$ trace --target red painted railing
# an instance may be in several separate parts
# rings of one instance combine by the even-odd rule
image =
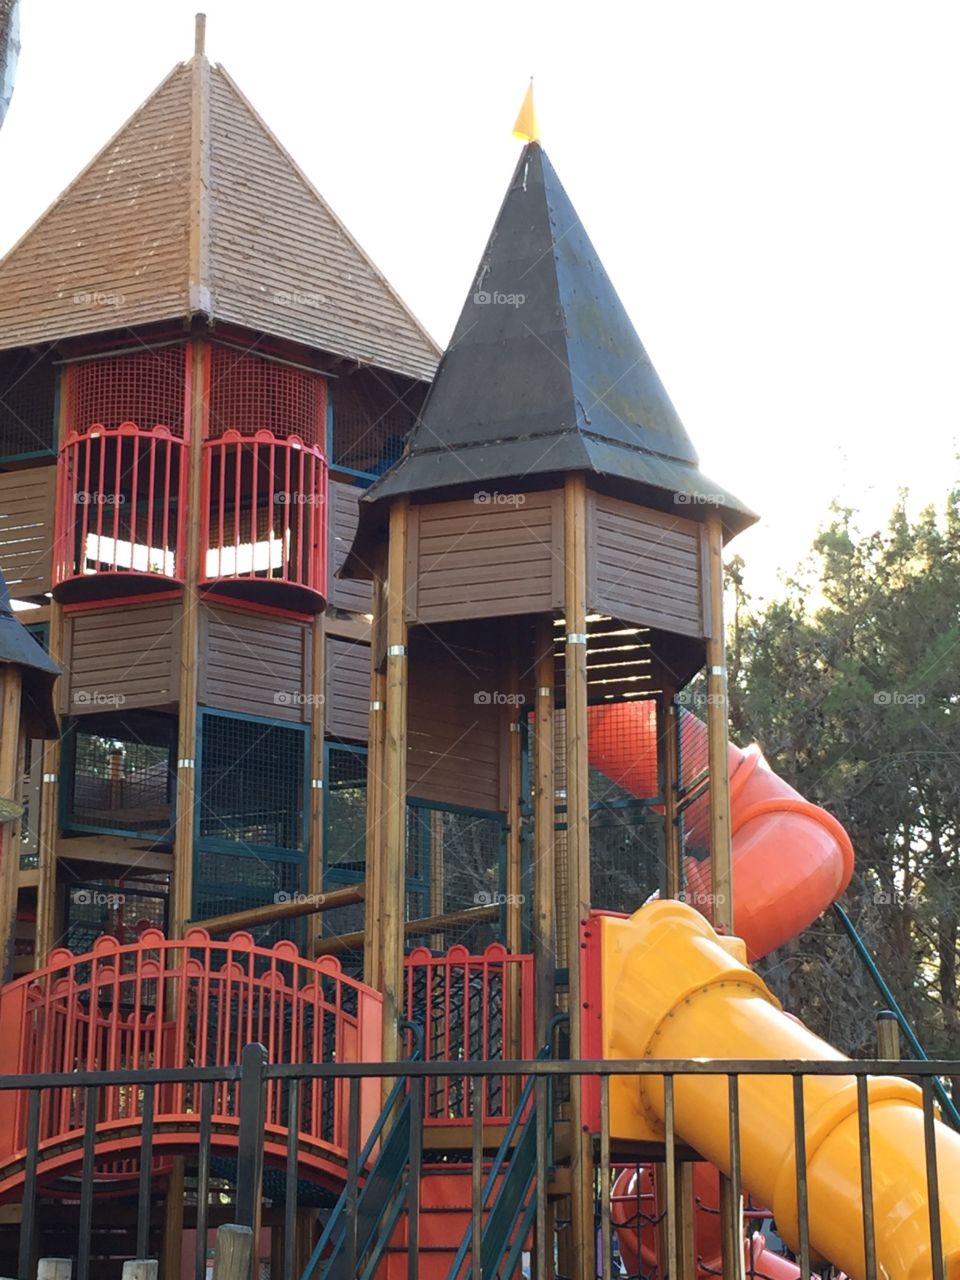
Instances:
[[[185,442],[163,425],[146,430],[128,420],[112,428],[96,422],[81,432],[70,432],[61,447],[58,478],[54,580],[55,586],[103,574],[106,582],[115,584],[118,577],[177,582],[183,580],[183,495]]]
[[[439,957],[424,947],[413,950],[406,960],[406,1017],[424,1028],[424,1055],[427,1060],[443,1061],[529,1059],[535,1057],[533,955],[511,954],[501,944],[491,944],[482,955],[473,955],[458,944]],[[426,1094],[426,1124],[470,1124],[472,1108],[463,1077],[429,1079]],[[504,1123],[512,1116],[516,1081],[504,1076],[486,1077],[482,1092],[485,1123]]]
[[[158,930],[147,930],[136,943],[124,946],[104,936],[85,957],[58,950],[43,969],[5,987],[0,994],[0,1073],[40,1073],[209,1066],[238,1063],[245,1044],[259,1041],[267,1047],[269,1061],[287,1063],[377,1060],[380,1052],[382,996],[342,973],[337,959],[303,960],[292,942],[280,942],[270,949],[256,946],[249,934],[237,933],[226,941],[212,941],[203,929],[193,929],[180,941],[167,940]],[[340,1182],[347,1157],[347,1082],[314,1080],[302,1084],[298,1126],[301,1161],[318,1175]],[[69,1088],[46,1089],[40,1116],[40,1162],[47,1175],[77,1163],[83,1135],[85,1091]],[[138,1149],[143,1093],[127,1085],[100,1088],[96,1122],[98,1163],[115,1161]],[[154,1147],[185,1148],[198,1142],[199,1089],[189,1084],[161,1085],[155,1105]],[[25,1095],[0,1094],[0,1193],[15,1184],[26,1141]],[[233,1081],[214,1085],[213,1146],[229,1151],[237,1148],[238,1088]],[[282,1160],[287,1147],[286,1104],[279,1082],[270,1082],[267,1098],[267,1152]],[[380,1109],[380,1083],[361,1081],[361,1131],[368,1134]]]
[[[202,552],[201,579],[204,583],[252,588],[268,603],[271,590],[281,603],[303,604],[319,608],[326,591],[326,525],[327,465],[321,448],[292,435],[282,439],[263,429],[249,437],[231,429],[204,443]]]

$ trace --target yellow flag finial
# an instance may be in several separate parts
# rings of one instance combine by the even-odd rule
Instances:
[[[533,81],[532,76],[513,128],[513,137],[529,142],[539,141],[539,133],[533,95]]]

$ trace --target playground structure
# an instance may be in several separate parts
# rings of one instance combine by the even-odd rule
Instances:
[[[612,1274],[614,1230],[629,1273],[647,1280],[801,1276],[817,1256],[855,1279],[933,1280],[960,1275],[960,1138],[934,1115],[931,1070],[922,1089],[889,1074],[868,1077],[784,1013],[747,964],[799,934],[845,892],[854,853],[840,825],[727,739],[722,547],[755,517],[699,469],[696,453],[537,137],[529,135],[447,351],[441,354],[226,75],[206,59],[201,21],[194,58],[177,67],[0,265],[0,568],[35,642],[9,617],[19,648],[2,649],[4,810],[0,927],[7,980],[0,992],[0,1074],[22,1081],[0,1096],[0,1266],[26,1280],[37,1256],[78,1256],[78,1280],[118,1275],[120,1258],[160,1256],[163,1277],[204,1276],[212,1229],[226,1220],[251,1225],[273,1276],[303,1277],[589,1276]],[[623,1072],[557,1070],[561,1061],[624,1061]],[[60,730],[43,706],[58,669]],[[684,709],[684,692],[700,687],[705,720]],[[7,691],[31,686],[29,719]]]

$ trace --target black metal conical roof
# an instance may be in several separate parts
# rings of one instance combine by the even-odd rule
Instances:
[[[60,672],[59,666],[19,621],[12,610],[9,591],[4,576],[0,571],[0,664],[13,664],[22,670],[23,690],[22,714],[28,734],[35,737],[53,738],[58,736],[59,730],[53,699],[53,685]]]
[[[737,532],[757,519],[747,506],[700,473],[696,451],[551,163],[538,142],[525,146],[457,325],[402,459],[365,494],[366,509],[385,498],[469,485],[484,487],[569,471],[588,471],[630,487],[633,499],[689,515],[701,504],[719,508],[728,532]]]

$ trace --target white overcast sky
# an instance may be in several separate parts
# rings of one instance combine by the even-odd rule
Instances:
[[[960,122],[960,5],[950,1],[598,0],[575,3],[350,0],[338,5],[303,0],[206,0],[208,55],[225,67],[439,342],[449,337],[519,151],[509,132],[529,75],[534,75],[542,139],[700,453],[703,469],[762,513],[762,523],[734,543],[748,559],[748,585],[762,595],[776,589],[776,569],[794,566],[835,495],[864,511],[867,525],[883,521],[900,485],[910,487],[916,505],[941,496],[957,476],[960,192],[956,145]],[[0,251],[5,251],[177,62],[192,54],[194,0],[22,0],[20,61],[12,106],[0,136]]]

